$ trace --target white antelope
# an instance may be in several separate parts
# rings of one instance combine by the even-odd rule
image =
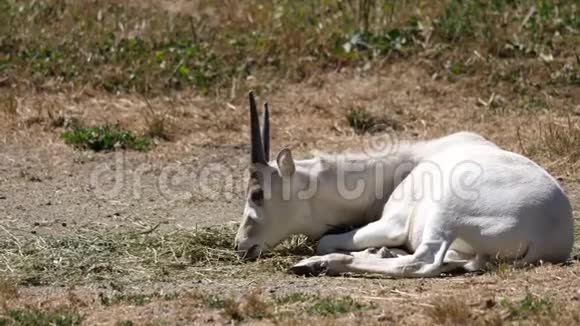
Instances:
[[[346,155],[338,159],[323,155],[308,160],[294,160],[289,149],[281,149],[274,161],[269,161],[270,142],[268,108],[266,103],[261,137],[255,98],[250,92],[251,148],[250,178],[243,218],[235,240],[236,248],[245,258],[255,258],[293,234],[302,234],[314,239],[320,239],[316,256],[305,259],[288,270],[298,274],[317,274],[324,270],[328,275],[346,272],[365,273],[378,273],[394,277],[428,277],[458,269],[471,271],[483,268],[488,261],[498,259],[522,263],[563,262],[569,258],[573,244],[573,218],[569,200],[555,179],[542,168],[527,158],[500,148],[477,134],[462,132],[429,141],[399,144],[396,150],[375,155]],[[361,227],[342,234],[326,234],[338,225],[356,225]]]

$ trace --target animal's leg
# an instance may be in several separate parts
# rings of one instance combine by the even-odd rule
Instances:
[[[411,255],[384,259],[373,257],[357,257],[341,254],[331,254],[323,256],[317,256],[306,259],[291,268],[289,271],[298,274],[306,274],[315,275],[324,270],[331,275],[348,272],[363,273],[377,273],[394,277],[430,277],[439,275],[444,272],[457,268],[458,266],[454,264],[444,265],[444,259],[447,251],[454,239],[450,234],[443,232],[438,228],[427,228],[421,243],[415,252]]]
[[[386,258],[396,258],[396,257],[409,255],[409,253],[404,250],[396,248],[390,249],[386,247],[380,248],[368,248],[364,251],[348,252],[343,253],[348,254],[354,257],[361,258],[365,257]]]
[[[446,254],[444,260],[444,265],[449,266],[454,265],[462,268],[466,271],[471,272],[484,269],[486,265],[489,260],[489,257],[485,255],[468,253],[459,252],[455,250],[449,249]]]
[[[378,220],[360,228],[345,233],[328,235],[324,236],[320,241],[317,250],[317,255],[322,255],[337,252],[359,251],[374,247],[398,247],[403,245],[406,239],[407,231],[405,227],[398,227],[394,225],[389,226],[385,220]]]
[[[443,273],[461,268],[465,271],[468,272],[483,270],[489,260],[489,257],[485,255],[465,253],[459,252],[450,248],[446,254],[444,260],[441,273]],[[398,248],[388,249],[386,246],[381,248],[369,248],[363,251],[353,252],[344,252],[356,258],[393,258],[410,255],[409,253],[404,250]]]
[[[461,267],[466,271],[471,272],[484,270],[490,258],[486,255],[477,254],[475,257],[470,260],[465,264]]]

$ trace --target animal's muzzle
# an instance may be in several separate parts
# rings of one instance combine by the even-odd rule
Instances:
[[[255,259],[259,257],[261,253],[261,250],[259,245],[257,244],[253,245],[247,249],[243,250],[242,248],[240,251],[240,248],[238,244],[236,244],[234,249],[242,259]]]

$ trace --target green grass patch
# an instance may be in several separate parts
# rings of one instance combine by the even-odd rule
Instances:
[[[179,298],[179,294],[175,292],[171,293],[167,293],[163,294],[158,292],[148,293],[131,293],[117,292],[112,295],[108,296],[102,293],[99,294],[100,303],[105,306],[110,306],[120,304],[128,304],[132,305],[141,306],[148,304],[154,300],[162,300],[167,301],[174,300]]]
[[[294,319],[303,316],[338,316],[350,313],[372,309],[376,306],[372,303],[360,302],[348,296],[321,296],[317,294],[297,292],[287,294],[280,296],[266,296],[257,291],[251,291],[251,292],[238,298],[198,292],[191,295],[192,299],[209,308],[220,310],[223,316],[229,319],[237,321],[256,319],[270,318],[274,320]]]
[[[482,37],[498,51],[503,47],[505,51],[524,51],[535,48],[534,52],[545,47],[550,48],[559,44],[553,36],[576,32],[580,25],[580,16],[574,1],[528,0],[519,1],[505,0],[482,1],[474,0],[449,0],[444,2],[443,10],[434,20],[434,32],[441,40],[452,43],[469,41],[474,37]],[[518,30],[518,38],[512,39],[506,32]]]
[[[286,295],[274,297],[274,301],[276,305],[285,306],[294,306],[298,304],[305,311],[309,314],[320,315],[340,315],[363,310],[371,309],[375,306],[373,304],[360,302],[348,296],[328,296],[322,297],[316,294],[312,294],[299,292],[295,292]]]
[[[81,325],[83,318],[77,311],[76,309],[66,306],[62,306],[49,310],[43,310],[33,307],[29,307],[17,309],[11,309],[6,312],[4,316],[0,316],[0,326],[17,325],[21,325],[38,326],[45,325],[66,326]]]
[[[312,313],[322,315],[339,315],[353,312],[363,310],[370,307],[366,304],[356,301],[350,297],[327,297],[325,298],[321,298],[315,301],[309,310]]]
[[[130,320],[123,320],[125,321],[121,321],[115,324],[118,326],[132,326],[135,324]]]
[[[446,54],[469,56],[476,50],[502,58],[518,56],[533,57],[543,53],[573,54],[578,45],[576,40],[580,24],[580,16],[576,1],[534,0],[498,0],[490,1],[470,0],[377,2],[373,1],[275,1],[251,0],[225,7],[217,2],[206,1],[198,3],[197,14],[169,12],[155,5],[139,4],[109,0],[89,2],[50,0],[1,0],[0,8],[0,76],[14,76],[14,80],[32,81],[36,85],[46,85],[50,80],[54,89],[88,85],[111,92],[163,93],[168,90],[193,89],[197,95],[215,95],[226,89],[230,90],[234,81],[241,87],[246,77],[253,75],[269,76],[272,72],[294,81],[301,81],[322,72],[347,67],[371,67],[370,63],[379,63],[396,58],[407,58],[427,52],[429,58],[447,62]],[[571,78],[571,83],[577,83],[578,78]]]
[[[316,298],[314,295],[300,292],[296,292],[281,296],[274,297],[274,301],[277,303],[275,304],[284,305],[298,303],[311,301],[312,300]]]
[[[151,146],[151,140],[147,138],[134,135],[131,131],[124,130],[117,126],[108,125],[104,126],[87,128],[83,127],[74,127],[73,129],[64,131],[60,137],[68,144],[81,149],[89,149],[95,151],[109,151],[118,148],[142,151],[148,150]]]
[[[480,15],[485,6],[483,1],[469,1],[453,0],[451,1],[447,1],[443,12],[438,19],[435,20],[436,33],[444,40],[448,42],[455,42],[460,41],[475,34],[475,24],[481,19]]]
[[[505,308],[509,312],[510,318],[515,319],[527,319],[534,316],[546,315],[550,315],[552,313],[553,303],[548,299],[542,298],[529,293],[525,297],[518,301],[511,301],[507,299],[504,299],[500,302],[501,306]]]
[[[199,4],[200,15],[170,13],[153,5],[137,5],[110,0],[87,3],[55,0],[25,1],[3,0],[0,21],[4,22],[0,39],[0,72],[39,82],[54,80],[68,84],[88,84],[111,92],[134,91],[145,93],[171,89],[194,88],[198,94],[216,93],[220,87],[229,87],[234,79],[240,80],[261,70],[277,70],[293,79],[302,79],[312,75],[319,68],[333,68],[347,64],[357,64],[410,46],[417,35],[417,24],[376,24],[378,16],[371,23],[370,16],[376,14],[386,18],[394,8],[366,7],[366,18],[359,17],[361,8],[346,7],[339,1],[300,3],[291,1],[267,2],[256,0],[224,7],[217,3],[203,2]],[[206,11],[213,12],[211,19],[205,16]],[[309,58],[305,62],[295,58]]]
[[[358,134],[373,133],[382,132],[389,129],[398,130],[402,127],[400,125],[397,121],[374,115],[365,109],[363,108],[355,108],[348,111],[346,115],[347,122],[352,129]]]

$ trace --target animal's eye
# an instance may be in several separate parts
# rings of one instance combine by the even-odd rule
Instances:
[[[251,201],[257,204],[260,204],[263,200],[264,196],[263,194],[263,190],[259,189],[251,192],[250,197]]]

